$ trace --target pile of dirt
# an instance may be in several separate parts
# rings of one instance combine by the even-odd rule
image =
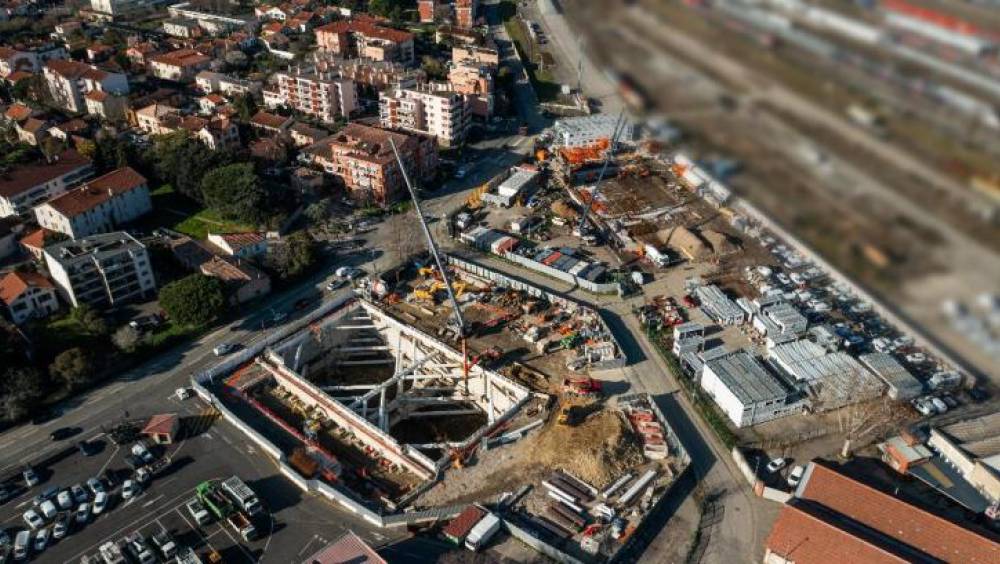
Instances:
[[[572,206],[563,200],[559,200],[552,204],[552,212],[565,219],[572,220],[577,218],[580,214]]]
[[[606,487],[628,470],[644,462],[639,439],[617,411],[602,409],[587,416],[585,420],[575,426],[560,425],[553,420],[539,433],[528,440],[534,461],[545,467],[553,469],[561,468],[577,476],[598,488]]]

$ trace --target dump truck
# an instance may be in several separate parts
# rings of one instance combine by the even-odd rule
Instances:
[[[257,535],[255,527],[246,515],[241,510],[233,510],[225,519],[227,524],[246,541],[251,541],[255,539]]]
[[[242,479],[237,476],[232,476],[222,482],[222,489],[248,514],[252,516],[257,514],[263,511],[263,506],[253,491]]]
[[[235,531],[241,535],[245,540],[249,541],[256,537],[256,531],[253,525],[244,513],[234,505],[232,501],[224,494],[218,484],[213,481],[206,481],[199,484],[196,489],[197,497],[218,519],[223,520]]]

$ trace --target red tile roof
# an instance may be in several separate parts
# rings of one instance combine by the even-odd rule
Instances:
[[[264,236],[259,233],[254,233],[233,233],[221,234],[215,235],[225,241],[228,246],[235,251],[237,251],[242,248],[256,245],[264,240]]]
[[[46,62],[46,67],[63,77],[69,79],[88,78],[99,81],[104,80],[108,75],[108,73],[81,62],[59,59],[52,59]]]
[[[0,174],[0,197],[14,197],[32,188],[50,181],[86,166],[90,165],[91,161],[73,150],[67,150],[62,153],[51,163],[41,162],[15,167],[11,169],[4,174]]]
[[[183,67],[202,65],[210,61],[211,58],[192,49],[180,49],[171,52],[150,57],[151,62]]]
[[[907,560],[883,549],[833,524],[794,505],[786,505],[781,511],[765,544],[767,549],[781,557],[797,564],[823,564],[839,562],[857,564],[903,563]]]
[[[175,429],[175,427],[178,423],[178,414],[170,413],[168,414],[158,414],[151,417],[141,432],[143,435],[170,435]]]
[[[7,76],[7,80],[13,84],[17,83],[24,79],[34,76],[34,74],[23,70],[19,70],[14,72]]]
[[[287,123],[290,119],[290,118],[262,111],[258,111],[251,119],[251,123],[257,125],[269,128],[278,129]]]
[[[372,18],[354,18],[356,19],[338,21],[316,28],[316,33],[332,33],[336,34],[351,33],[357,33],[369,37],[381,39],[397,43],[401,43],[414,39],[412,33],[378,25]]]
[[[44,248],[47,241],[50,239],[57,233],[44,228],[40,228],[20,238],[19,243],[23,246],[40,250]]]
[[[53,288],[53,284],[44,276],[40,274],[31,272],[10,272],[0,280],[0,301],[9,305],[28,289],[32,287],[45,288]]]
[[[123,194],[146,184],[147,179],[130,167],[123,167],[97,178],[81,187],[67,192],[49,201],[49,205],[66,217],[73,217],[92,209],[116,196]]]
[[[33,114],[33,109],[25,104],[16,103],[9,106],[3,115],[8,119],[14,121],[19,122],[28,118]]]
[[[386,560],[381,557],[359,537],[350,530],[336,541],[328,545],[303,561],[303,564],[387,564]]]
[[[96,90],[92,90],[86,94],[84,98],[98,102],[103,102],[108,98],[109,94],[105,92]]]
[[[869,528],[879,532],[935,558],[948,562],[961,562],[967,564],[983,564],[1000,562],[1000,544],[961,526],[853,479],[821,464],[810,463],[798,495],[802,499],[819,504]]]

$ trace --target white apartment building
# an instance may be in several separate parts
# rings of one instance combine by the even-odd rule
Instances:
[[[156,290],[156,283],[146,247],[125,231],[94,235],[74,241],[63,241],[46,247],[43,252],[46,266],[60,294],[74,307],[84,303],[97,307],[114,307],[124,303],[152,296]]]
[[[158,78],[180,82],[193,81],[199,72],[209,67],[212,58],[192,49],[181,49],[170,52],[149,57],[151,73]]]
[[[218,93],[231,97],[237,95],[255,94],[261,91],[261,83],[249,80],[231,76],[211,71],[202,71],[196,75],[195,80],[196,86],[202,93]]]
[[[0,177],[0,217],[6,217],[27,214],[35,206],[64,192],[70,187],[94,175],[91,161],[73,150],[67,150],[53,158],[52,162],[45,162],[14,166]]]
[[[272,109],[279,106],[286,106],[294,110],[316,117],[325,122],[332,122],[341,117],[349,117],[357,108],[357,96],[355,83],[351,79],[340,78],[328,73],[305,72],[296,71],[278,73],[274,76],[276,89],[267,90],[264,100],[266,106]]]
[[[397,88],[396,91],[380,93],[380,120],[382,127],[389,129],[398,129],[426,134],[435,137],[439,145],[449,147],[461,144],[465,139],[469,125],[470,114],[465,97],[457,92],[446,90],[435,90],[424,87],[415,88]]]
[[[35,214],[38,224],[48,230],[63,233],[74,239],[110,231],[153,210],[147,180],[140,174],[130,167],[124,167],[104,175],[36,207]]]
[[[17,71],[36,73],[40,71],[43,63],[51,59],[65,59],[68,55],[64,47],[56,44],[44,44],[36,46],[18,49],[0,45],[0,78],[6,78],[11,74]]]
[[[609,140],[613,138],[617,116],[607,114],[595,114],[587,116],[564,118],[556,120],[553,126],[553,130],[555,138],[555,145],[563,147],[578,147],[592,145],[602,140]],[[626,119],[618,142],[629,143],[634,140],[634,129],[632,124]]]
[[[91,9],[96,12],[107,15],[114,16],[119,16],[131,14],[147,6],[151,6],[155,3],[163,3],[150,0],[91,0]]]
[[[100,91],[116,95],[123,95],[129,93],[129,87],[126,75],[107,71],[80,62],[60,59],[53,59],[46,62],[43,72],[48,88],[55,104],[62,109],[77,113],[87,112],[84,96],[91,91]]]

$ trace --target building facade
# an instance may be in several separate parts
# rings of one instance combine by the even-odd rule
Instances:
[[[149,58],[150,64],[150,70],[157,78],[179,82],[188,82],[193,81],[199,72],[208,68],[211,62],[211,58],[193,49],[180,49],[171,52],[153,56]]]
[[[86,111],[85,94],[95,90],[123,96],[129,92],[129,87],[126,75],[99,69],[97,67],[74,61],[55,59],[47,62],[43,70],[44,77],[55,105],[71,112],[81,113]]]
[[[30,272],[10,272],[0,278],[0,303],[5,309],[8,319],[17,326],[31,319],[44,318],[57,311],[59,307],[56,291],[51,281],[41,274]]]
[[[383,61],[395,61],[410,65],[415,61],[414,38],[412,33],[380,25],[376,20],[368,17],[356,17],[352,19],[334,22],[314,29],[319,50],[346,57],[357,57]]]
[[[156,289],[156,283],[146,247],[126,232],[112,232],[54,244],[46,247],[43,253],[47,268],[60,294],[75,308],[84,303],[96,307],[112,307],[154,296]]]
[[[754,357],[746,351],[734,351],[714,358],[705,362],[700,379],[701,388],[710,396],[736,427],[750,426],[777,418],[798,410],[789,401],[790,395],[788,390]]]
[[[134,220],[152,211],[151,197],[146,179],[129,166],[108,173],[36,207],[35,216],[39,225],[48,230],[65,234],[74,239],[110,231],[123,224]]]
[[[331,123],[337,119],[349,117],[357,108],[357,97],[355,85],[352,80],[334,76],[329,73],[303,72],[277,72],[275,78],[276,91],[268,91],[269,96],[265,97],[265,103],[271,108],[281,105]]]
[[[93,175],[92,162],[72,149],[55,156],[52,162],[35,163],[12,167],[4,176],[0,177],[0,217],[5,217],[28,214],[33,207],[62,193]]]
[[[446,90],[435,90],[425,86],[404,89],[399,88],[391,92],[385,92],[380,95],[380,122],[383,128],[397,129],[434,136],[440,146],[449,147],[460,145],[464,141],[468,131],[470,116],[465,97],[457,92]]]

